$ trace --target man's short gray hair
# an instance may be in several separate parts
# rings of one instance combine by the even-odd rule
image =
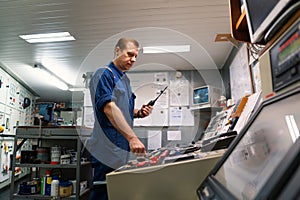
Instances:
[[[122,38],[120,38],[117,43],[115,47],[115,50],[118,46],[121,50],[124,50],[125,49],[127,44],[130,42],[134,44],[135,46],[135,47],[139,48],[139,42],[136,40],[132,38],[128,38],[124,37]]]

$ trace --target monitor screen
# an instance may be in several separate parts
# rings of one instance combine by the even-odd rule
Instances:
[[[197,105],[206,103],[210,103],[209,100],[209,86],[204,86],[202,87],[201,87],[193,89],[193,105]]]
[[[299,91],[297,93],[264,105],[254,120],[243,132],[241,138],[228,155],[215,171],[214,178],[235,197],[238,199],[254,199],[270,178],[278,166],[287,155],[288,151],[299,138],[300,118],[300,110],[298,109],[300,106],[300,95]]]
[[[287,0],[283,1],[279,0],[268,0],[267,3],[262,3],[262,1],[260,0],[244,0],[245,5],[246,9],[246,14],[251,41],[253,43],[260,42],[265,33],[271,25],[280,15],[280,14],[285,8],[288,3],[292,1],[293,0]]]

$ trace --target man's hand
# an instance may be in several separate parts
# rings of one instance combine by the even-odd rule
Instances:
[[[144,156],[146,154],[145,147],[141,141],[136,137],[132,137],[129,141],[129,144],[131,152],[132,152],[137,156]]]
[[[153,107],[154,106],[146,105],[142,105],[141,109],[140,110],[141,116],[142,118],[148,116],[152,113]]]

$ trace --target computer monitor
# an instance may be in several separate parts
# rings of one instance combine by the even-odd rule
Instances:
[[[267,2],[263,2],[260,0],[244,0],[243,2],[245,5],[246,11],[246,15],[248,27],[251,41],[253,43],[261,42],[263,38],[265,33],[269,30],[272,24],[274,24],[277,19],[282,16],[282,14],[293,1],[295,2],[295,0],[268,0]],[[278,28],[280,25],[282,26],[283,24],[278,24]]]
[[[217,88],[210,85],[206,85],[204,86],[198,87],[193,89],[192,104],[194,106],[208,105],[213,106],[217,106],[218,100],[221,95],[221,90]]]
[[[274,199],[280,192],[282,186],[297,168],[299,163],[300,141],[299,137],[300,119],[300,103],[300,86],[292,91],[275,97],[263,103],[249,122],[234,141],[223,157],[197,191],[200,199],[211,199],[212,195],[216,199]]]

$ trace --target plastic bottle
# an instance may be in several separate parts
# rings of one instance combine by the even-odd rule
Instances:
[[[58,197],[59,193],[59,181],[57,176],[54,176],[51,183],[51,196],[56,197]]]
[[[40,194],[43,195],[45,194],[45,177],[42,177],[41,180],[41,187]]]
[[[43,188],[45,188],[44,193],[44,195],[50,196],[51,192],[51,188],[52,176],[51,178],[50,173],[51,173],[49,169],[48,171],[47,169],[45,178],[44,183],[45,187]]]

